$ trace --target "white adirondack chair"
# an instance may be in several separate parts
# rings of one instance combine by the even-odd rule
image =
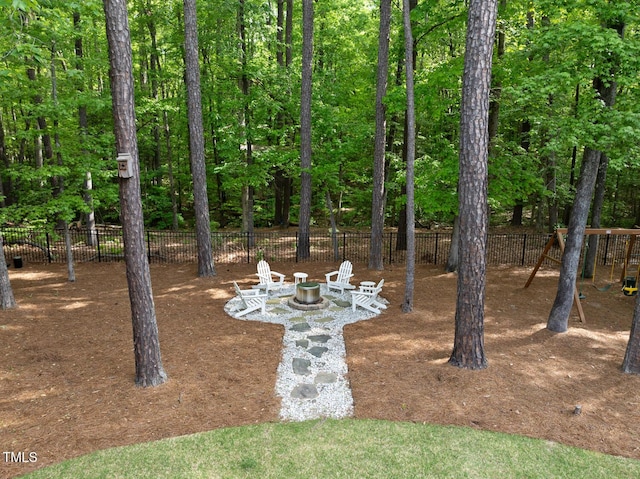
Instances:
[[[236,314],[236,317],[240,317],[252,312],[260,309],[263,314],[265,313],[266,309],[267,294],[257,289],[245,290],[241,290],[237,283],[234,281],[235,292],[240,299],[243,309]]]
[[[359,290],[355,291],[351,291],[352,303],[352,310],[355,312],[358,306],[359,306],[369,311],[379,314],[381,309],[387,309],[386,305],[382,303],[378,300],[378,295],[382,290],[384,283],[384,279],[381,279],[377,285],[373,286],[361,286]]]
[[[334,271],[325,274],[327,287],[329,290],[333,289],[339,291],[342,295],[345,289],[353,289],[356,287],[350,284],[350,279],[353,275],[352,271],[353,267],[351,261],[344,261],[340,266],[338,271]]]
[[[257,275],[259,279],[259,284],[256,286],[260,289],[265,289],[267,293],[272,290],[280,289],[284,284],[285,275],[277,272],[271,271],[268,261],[262,260],[258,262],[257,269],[258,270]]]

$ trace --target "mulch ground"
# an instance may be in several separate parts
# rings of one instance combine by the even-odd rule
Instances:
[[[278,421],[280,399],[273,394],[283,332],[280,325],[235,320],[223,313],[223,305],[233,296],[233,279],[245,286],[255,283],[255,265],[217,265],[217,278],[197,279],[195,265],[153,265],[151,271],[163,361],[169,380],[166,384],[149,389],[135,388],[130,309],[123,263],[76,265],[77,282],[67,282],[65,265],[26,264],[24,268],[9,270],[19,309],[0,312],[0,446],[2,451],[36,453],[38,462],[8,463],[1,457],[0,477],[9,477],[99,449],[232,426]],[[383,295],[392,304],[380,317],[345,327],[349,379],[354,395],[355,417],[457,425],[527,435],[608,453],[640,459],[640,377],[622,373],[620,368],[627,343],[635,298],[624,296],[617,286],[601,293],[588,282],[583,286],[586,323],[580,323],[574,308],[569,333],[553,334],[544,328],[556,292],[557,270],[540,271],[529,289],[522,288],[531,270],[527,268],[491,268],[488,274],[485,326],[485,345],[490,367],[481,371],[462,370],[447,364],[453,343],[456,285],[456,276],[437,267],[419,266],[416,274],[414,312],[402,315],[399,308],[404,296],[404,269],[395,267],[373,273],[356,263],[354,281],[386,279]],[[272,269],[289,275],[300,270],[319,280],[337,264],[272,264]],[[595,286],[604,286],[609,272],[605,273]]]

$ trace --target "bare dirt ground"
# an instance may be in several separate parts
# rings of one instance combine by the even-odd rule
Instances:
[[[67,282],[65,265],[26,264],[24,268],[9,270],[19,309],[0,312],[0,450],[37,454],[37,462],[9,463],[1,456],[0,477],[9,477],[99,449],[226,427],[278,420],[279,398],[273,394],[283,332],[281,326],[232,319],[223,312],[224,303],[233,296],[233,279],[246,286],[255,283],[255,265],[217,265],[218,277],[198,280],[195,265],[152,265],[152,277],[163,362],[170,381],[153,389],[135,388],[130,311],[123,263],[76,265],[77,282]],[[355,281],[385,279],[383,295],[392,305],[377,318],[345,327],[349,377],[353,392],[356,417],[458,425],[543,438],[598,451],[640,459],[640,377],[623,374],[620,369],[629,332],[635,298],[622,295],[618,285],[603,293],[587,282],[583,286],[586,323],[580,323],[574,307],[568,334],[551,334],[544,327],[556,291],[557,271],[540,271],[529,289],[522,288],[531,270],[527,268],[492,268],[488,275],[485,327],[485,345],[490,367],[481,371],[462,370],[447,364],[453,343],[456,277],[430,265],[417,268],[414,313],[402,314],[399,309],[404,295],[404,268],[391,267],[382,272],[368,272],[365,265],[355,264]],[[319,280],[336,264],[271,264],[273,269],[289,275],[300,270]],[[602,287],[609,278],[603,277],[595,285]],[[573,414],[576,406],[581,405],[581,415]]]

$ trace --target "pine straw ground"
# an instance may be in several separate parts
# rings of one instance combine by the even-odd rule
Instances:
[[[196,279],[195,265],[153,265],[152,278],[163,360],[170,381],[156,388],[142,389],[134,387],[130,312],[123,263],[77,264],[77,282],[67,283],[65,265],[28,264],[9,273],[19,309],[0,312],[0,448],[4,451],[37,453],[37,463],[7,464],[1,456],[0,476],[9,477],[99,449],[214,429],[278,420],[279,398],[273,394],[283,332],[281,326],[232,319],[223,313],[223,306],[233,293],[233,279],[247,286],[255,282],[255,265],[217,265],[217,278]],[[391,303],[390,308],[377,318],[345,327],[349,376],[353,392],[356,417],[458,425],[527,435],[608,453],[640,459],[640,377],[622,374],[620,368],[629,334],[634,299],[621,294],[617,285],[605,293],[584,284],[586,323],[579,323],[574,309],[568,334],[551,334],[544,327],[555,294],[557,271],[540,271],[529,289],[522,288],[531,269],[493,268],[488,273],[485,338],[489,367],[482,371],[461,370],[447,364],[453,342],[456,278],[437,267],[420,266],[416,275],[414,313],[400,314],[400,306],[404,293],[404,269],[393,266],[380,273],[367,271],[364,265],[355,264],[355,281],[385,279],[384,295]],[[271,264],[273,269],[289,275],[301,269],[320,281],[336,264]],[[575,405],[582,406],[582,414],[574,414]],[[595,284],[602,287],[606,276]]]

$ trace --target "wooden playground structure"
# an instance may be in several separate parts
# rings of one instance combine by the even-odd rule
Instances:
[[[640,229],[631,229],[589,228],[585,228],[584,236],[597,235],[605,235],[609,236],[620,235],[625,235],[629,236],[629,240],[625,250],[625,255],[622,264],[622,270],[619,282],[623,283],[623,291],[625,295],[635,295],[638,290],[638,274],[640,271],[640,264],[633,279],[627,276],[628,269],[632,254],[633,248],[640,233]],[[564,236],[568,233],[568,228],[558,228],[548,241],[524,287],[528,288],[545,259],[561,264],[561,260],[548,254],[557,241],[560,251],[560,258],[564,252],[565,246]],[[574,288],[574,303],[578,312],[581,322],[587,322],[582,308],[580,295],[577,285]],[[615,257],[613,263],[615,266]]]

